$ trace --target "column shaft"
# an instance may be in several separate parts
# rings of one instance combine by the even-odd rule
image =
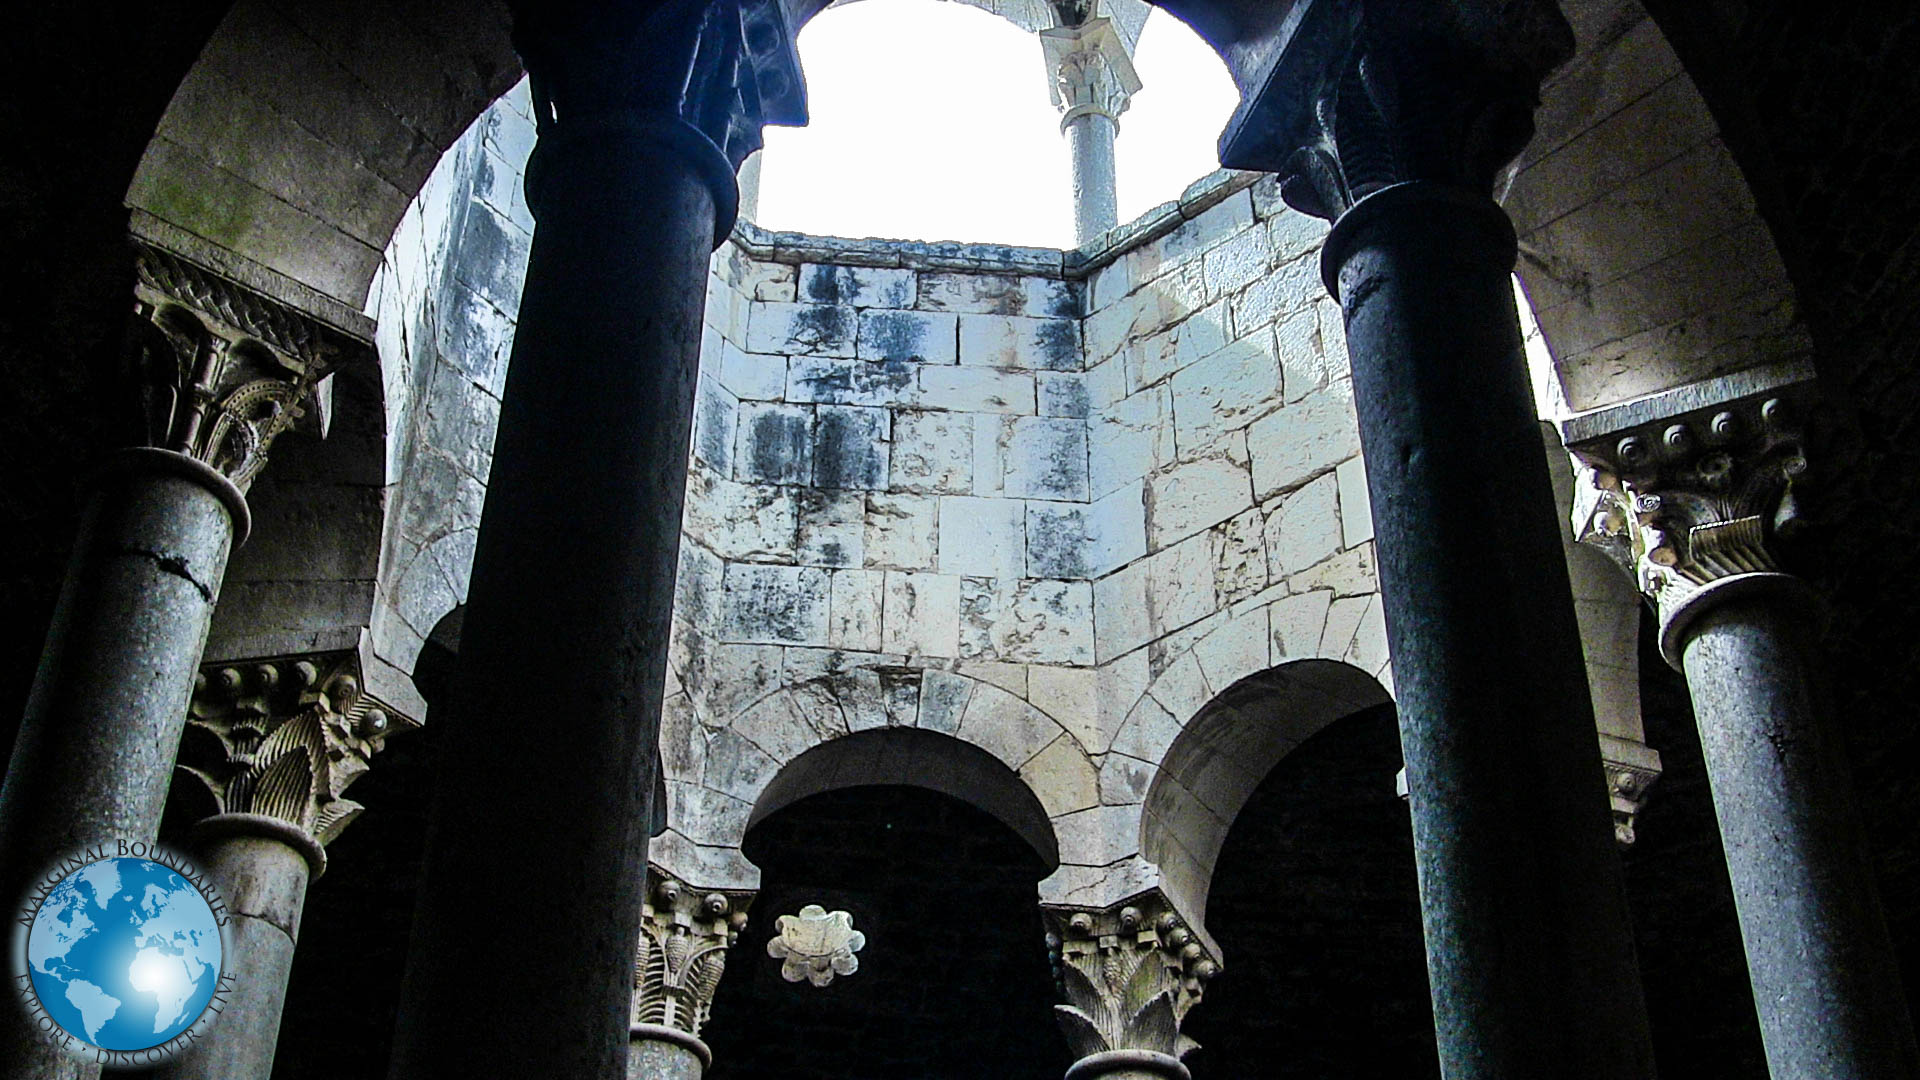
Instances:
[[[232,914],[222,975],[232,982],[226,1006],[196,1046],[157,1073],[172,1080],[268,1080],[271,1074],[310,871],[308,850],[320,850],[310,839],[298,847],[282,834],[294,828],[262,819],[265,830],[210,835],[200,845],[201,861]],[[212,823],[254,815],[225,815],[208,820]]]
[[[0,798],[0,893],[10,903],[22,897],[30,879],[56,858],[91,844],[155,839],[195,676],[244,499],[232,483],[211,468],[170,450],[122,450],[88,504]],[[0,1025],[0,1077],[40,1079],[98,1075],[98,1066],[83,1065],[41,1043],[11,1017]]]
[[[1920,1075],[1920,1058],[1871,869],[1865,861],[1842,750],[1820,715],[1803,605],[1792,603],[1791,578],[1766,574],[1777,586],[1757,595],[1717,603],[1687,626],[1682,652],[1738,912],[1761,1032],[1773,1077],[1907,1080]]]
[[[1071,151],[1075,233],[1076,245],[1084,246],[1117,224],[1116,164],[1115,151],[1117,124],[1112,117],[1096,112],[1088,112],[1075,117],[1065,125]]]
[[[711,145],[677,118],[582,123],[542,137],[530,167],[529,200],[538,216],[480,528],[453,704],[418,902],[391,1073],[395,1078],[456,1074],[625,1079],[632,954],[640,917],[650,792],[677,554],[707,264],[716,225],[714,169],[731,170]]]
[[[1506,215],[1486,196],[1436,183],[1416,181],[1382,189],[1342,214],[1324,251],[1326,274],[1343,304],[1405,753],[1440,1062],[1449,1080],[1536,1076],[1646,1080],[1654,1071],[1569,584],[1524,364],[1511,284],[1516,244]]]
[[[702,1080],[711,1054],[698,1039],[670,1029],[664,1031],[653,1025],[645,1025],[650,1031],[639,1030],[640,1026],[632,1033],[626,1080]]]

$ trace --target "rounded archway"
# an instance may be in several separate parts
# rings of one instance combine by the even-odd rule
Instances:
[[[1168,748],[1146,797],[1141,830],[1141,853],[1161,869],[1163,890],[1196,925],[1207,921],[1208,895],[1228,832],[1245,804],[1275,765],[1311,737],[1338,719],[1391,702],[1387,693],[1373,677],[1345,663],[1328,660],[1299,660],[1241,678],[1206,704]]]
[[[1304,1080],[1415,1079],[1438,1077],[1411,829],[1406,806],[1394,793],[1394,776],[1401,762],[1395,711],[1383,703],[1334,720],[1289,751],[1250,793],[1225,836],[1208,895],[1208,927],[1227,958],[1224,974],[1209,985],[1206,1002],[1188,1019],[1188,1031],[1201,1045],[1187,1061],[1197,1077]]]
[[[1052,1020],[1053,995],[1035,886],[1048,864],[1027,839],[995,814],[930,786],[886,783],[843,787],[787,802],[759,818],[747,835],[746,852],[763,874],[749,923],[732,953],[705,1034],[715,1054],[710,1080],[833,1080],[840,1077],[965,1080],[991,1075],[1016,1080],[1057,1080],[1071,1060]],[[787,982],[766,949],[779,916],[796,914],[807,903],[851,914],[853,927],[866,935],[857,970],[824,986]]]

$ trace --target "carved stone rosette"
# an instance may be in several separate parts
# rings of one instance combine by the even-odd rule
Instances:
[[[1711,584],[1739,575],[1778,573],[1775,546],[1804,524],[1803,503],[1809,484],[1802,425],[1814,398],[1810,373],[1792,366],[1729,377],[1686,390],[1662,409],[1660,397],[1634,404],[1643,408],[1609,430],[1567,444],[1585,467],[1585,488],[1575,497],[1576,536],[1604,551],[1626,570],[1661,615],[1663,652],[1674,662],[1668,629],[1676,613]]]
[[[344,790],[369,769],[369,761],[394,731],[419,725],[364,689],[358,652],[350,649],[207,665],[196,678],[176,771],[196,779],[211,793],[220,813],[258,815],[286,822],[324,848],[363,810],[361,805],[343,797]]]
[[[1118,119],[1142,84],[1125,45],[1107,18],[1093,18],[1078,25],[1057,27],[1039,32],[1051,79],[1052,102],[1062,113],[1062,129],[1083,115],[1102,115],[1118,124]]]
[[[244,492],[265,465],[271,441],[312,413],[324,433],[329,374],[358,343],[317,321],[150,243],[136,241],[137,269],[132,330],[127,356],[137,442],[190,456],[222,473]]]
[[[1156,890],[1103,910],[1044,907],[1048,946],[1059,989],[1067,1003],[1056,1005],[1056,1013],[1070,1048],[1079,1059],[1116,1052],[1144,1051],[1176,1060],[1199,1045],[1179,1030],[1186,1015],[1201,999],[1205,984],[1221,971],[1221,965]]]
[[[700,890],[657,868],[649,865],[649,884],[634,969],[634,990],[631,1023],[671,1028],[697,1038],[708,1016],[725,964],[727,952],[748,922],[747,910],[755,894],[736,890]]]

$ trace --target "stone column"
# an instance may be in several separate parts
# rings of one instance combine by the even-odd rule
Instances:
[[[1115,143],[1120,117],[1141,85],[1126,45],[1108,18],[1090,18],[1078,24],[1042,30],[1039,34],[1048,67],[1053,104],[1064,114],[1060,125],[1070,144],[1076,245],[1084,246],[1117,224]]]
[[[1779,570],[1775,550],[1801,527],[1809,479],[1801,431],[1813,394],[1810,365],[1785,364],[1724,377],[1567,421],[1568,442],[1592,468],[1587,533],[1625,565],[1659,612],[1661,654],[1687,676],[1742,930],[1753,993],[1772,1076],[1881,1080],[1920,1076],[1920,1053],[1853,804],[1843,746],[1826,715],[1814,637],[1819,602],[1800,579]]]
[[[1528,141],[1540,78],[1573,53],[1572,32],[1551,2],[1355,0],[1297,6],[1272,43],[1273,58],[1222,140],[1225,166],[1280,172],[1284,199],[1295,209],[1335,221],[1323,252],[1323,280],[1343,306],[1405,755],[1439,1062],[1449,1080],[1552,1076],[1576,1080],[1647,1080],[1655,1071],[1569,582],[1523,355],[1511,280],[1517,245],[1511,222],[1490,196],[1497,175]]]
[[[341,795],[362,774],[389,734],[418,724],[367,688],[361,650],[342,650],[207,665],[196,682],[178,765],[178,778],[204,788],[214,812],[195,826],[192,845],[233,915],[223,973],[234,985],[227,1007],[195,1047],[161,1070],[182,1080],[266,1080],[270,1076],[307,886],[326,869],[325,848],[363,809]]]
[[[344,336],[160,249],[141,247],[121,412],[138,446],[118,451],[98,470],[0,797],[0,897],[22,897],[28,880],[56,858],[92,844],[155,840],[193,684],[231,547],[246,536],[249,520],[244,491],[263,466],[272,440],[311,412],[321,378],[351,344]],[[97,1074],[36,1041],[10,1012],[0,1023],[0,1077],[65,1077]]]
[[[709,255],[734,222],[736,165],[758,145],[762,122],[804,122],[797,57],[777,0],[715,0],[674,6],[514,4],[515,42],[530,74],[539,138],[528,167],[527,197],[537,220],[483,509],[397,1027],[391,1076],[507,1075],[626,1080],[632,956],[639,931],[649,813]]]
[[[1190,1072],[1180,1059],[1199,1044],[1179,1031],[1186,1015],[1201,999],[1205,984],[1219,972],[1220,964],[1156,890],[1105,909],[1043,908],[1047,942],[1061,993],[1067,1003],[1054,1007],[1069,1047],[1079,1058],[1065,1073],[1066,1080],[1191,1080]]]
[[[628,1080],[699,1080],[713,1060],[710,1049],[700,1036],[725,967],[727,952],[745,926],[753,893],[735,890],[700,890],[650,865],[648,901],[642,907],[641,933],[634,968]]]

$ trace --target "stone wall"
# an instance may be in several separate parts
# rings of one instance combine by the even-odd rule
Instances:
[[[653,857],[677,873],[744,888],[758,878],[737,852],[756,799],[773,774],[815,743],[852,731],[899,725],[941,731],[986,749],[1029,783],[1053,819],[1062,866],[1041,888],[1051,902],[1108,903],[1157,882],[1158,869],[1139,857],[1142,806],[1163,755],[1203,704],[1239,679],[1300,656],[1343,660],[1390,681],[1339,316],[1316,279],[1321,224],[1280,208],[1271,191],[1222,174],[1196,187],[1192,216],[1108,256],[1091,274],[1056,251],[771,236],[744,226],[713,261],[664,739],[673,808]]]

